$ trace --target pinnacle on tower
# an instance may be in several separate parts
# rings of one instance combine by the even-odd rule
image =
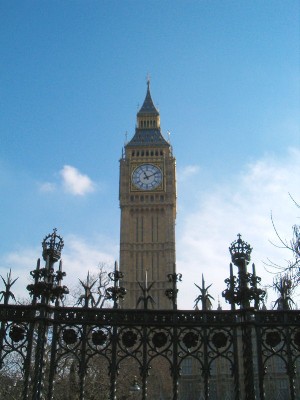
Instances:
[[[150,116],[156,115],[154,116],[159,116],[159,113],[154,104],[151,96],[150,87],[150,79],[148,79],[147,82],[147,91],[145,99],[143,104],[137,115],[138,119],[140,117]]]

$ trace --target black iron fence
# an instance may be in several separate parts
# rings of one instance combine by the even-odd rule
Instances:
[[[251,251],[250,246],[239,237],[230,247],[232,261],[238,268],[238,275],[234,277],[232,264],[223,295],[231,305],[231,310],[211,310],[208,290],[203,282],[197,302],[202,303],[202,310],[183,311],[177,309],[177,281],[181,278],[180,274],[169,275],[170,288],[166,293],[173,306],[173,310],[158,310],[148,309],[149,289],[141,284],[143,309],[133,310],[121,309],[118,304],[127,291],[118,284],[123,275],[116,269],[110,276],[113,285],[107,289],[106,294],[112,301],[112,308],[98,308],[94,306],[91,283],[85,283],[81,307],[63,307],[61,301],[68,291],[61,283],[64,276],[60,262],[57,272],[53,266],[59,261],[63,244],[62,238],[55,231],[43,240],[44,268],[38,260],[36,269],[31,272],[33,283],[27,287],[33,299],[30,305],[9,304],[13,297],[11,289],[14,282],[9,274],[4,283],[6,288],[1,292],[3,301],[0,307],[0,399],[84,399],[88,400],[141,399],[179,399],[183,400],[214,399],[250,400],[255,399],[300,399],[300,383],[297,375],[300,365],[300,312],[283,307],[279,310],[267,310],[261,306],[265,293],[258,287],[260,279],[256,275],[254,265],[252,274],[247,272]]]

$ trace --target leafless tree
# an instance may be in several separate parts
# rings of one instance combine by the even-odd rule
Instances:
[[[294,304],[295,304],[292,298],[293,293],[295,289],[296,285],[293,279],[291,279],[290,275],[287,273],[284,274],[276,277],[273,281],[273,289],[280,295],[277,299],[274,304],[274,309],[277,305],[277,309],[282,310],[286,310],[291,309]]]
[[[275,247],[283,249],[288,250],[292,257],[286,260],[286,265],[281,265],[269,259],[267,263],[265,263],[267,267],[271,268],[270,272],[274,273],[280,277],[282,275],[288,274],[290,280],[292,280],[295,284],[299,283],[300,275],[300,225],[295,224],[292,228],[291,240],[283,239],[278,230],[275,224],[274,219],[271,213],[271,221],[277,238],[279,243],[275,243],[271,242]],[[290,194],[290,197],[297,208],[300,208],[300,204],[295,201]]]
[[[89,307],[96,308],[102,308],[109,305],[109,301],[106,295],[106,290],[111,283],[110,279],[108,275],[113,269],[113,266],[102,262],[98,264],[98,272],[91,274],[88,272],[85,280],[80,280],[79,278],[79,283],[71,293],[72,298],[74,299],[77,305],[81,305],[83,306],[88,303]]]

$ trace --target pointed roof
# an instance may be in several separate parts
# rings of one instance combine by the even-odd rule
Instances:
[[[149,114],[158,116],[159,114],[159,113],[154,104],[151,96],[150,89],[150,81],[148,78],[147,83],[147,91],[145,99],[143,104],[141,108],[137,114],[138,117],[145,115],[149,115]]]
[[[145,99],[143,104],[141,108],[137,114],[137,124],[134,136],[125,147],[146,146],[157,146],[170,147],[170,145],[163,136],[161,132],[160,125],[160,115],[153,102],[150,91],[150,81],[148,78],[147,85],[147,91]]]
[[[170,147],[170,145],[164,138],[161,133],[160,129],[138,129],[137,127],[135,134],[131,140],[129,141],[125,147],[131,147],[138,146],[138,147],[145,146],[147,147],[151,146]]]

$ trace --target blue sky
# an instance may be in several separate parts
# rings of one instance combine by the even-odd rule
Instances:
[[[14,276],[20,276],[16,290],[20,293],[41,252],[40,241],[56,226],[65,240],[64,267],[68,274],[66,282],[71,286],[89,270],[95,270],[98,262],[111,262],[118,258],[119,224],[118,188],[119,160],[127,131],[129,139],[134,133],[137,108],[143,102],[146,91],[146,75],[150,72],[152,96],[160,111],[163,134],[169,132],[177,161],[178,187],[177,242],[177,268],[183,275],[181,306],[189,309],[198,293],[193,283],[199,283],[203,272],[215,296],[224,289],[230,260],[227,247],[240,231],[253,248],[253,258],[259,274],[270,280],[265,271],[263,262],[270,258],[283,264],[289,256],[269,243],[276,240],[270,219],[271,210],[282,237],[289,239],[292,225],[298,222],[299,212],[289,198],[289,191],[299,202],[300,146],[300,122],[299,117],[300,95],[300,3],[292,0],[253,1],[134,1],[4,1],[0,5],[0,108],[0,131],[1,275],[12,267]]]

